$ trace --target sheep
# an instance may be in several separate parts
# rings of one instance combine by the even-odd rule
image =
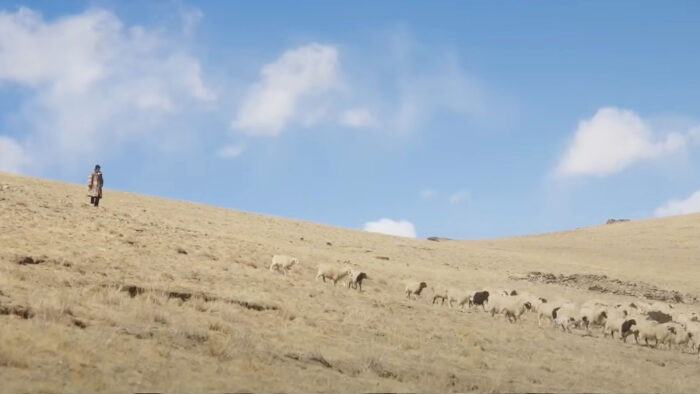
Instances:
[[[603,336],[605,337],[609,333],[614,340],[614,333],[619,331],[622,338],[626,343],[626,336],[630,334],[631,325],[636,323],[635,319],[630,319],[626,310],[622,310],[614,308],[608,309],[606,321],[603,330]]]
[[[678,348],[683,349],[683,346],[692,346],[694,336],[692,332],[685,327],[678,323],[669,323],[672,325],[676,325],[676,334],[668,338],[668,342],[669,348],[673,347],[674,345],[680,347]]]
[[[563,331],[571,333],[571,327],[575,325],[576,321],[575,317],[567,311],[560,313],[556,312],[562,308],[556,308],[555,312],[553,312],[557,315],[553,318],[554,328],[560,327]]]
[[[352,287],[354,289],[358,289],[359,292],[361,292],[362,281],[370,279],[366,273],[355,269],[351,269],[351,271],[348,283],[348,288]]]
[[[326,264],[320,264],[318,268],[317,274],[315,278],[317,281],[320,277],[325,284],[325,279],[330,279],[333,283],[334,287],[338,281],[347,276],[351,274],[352,268],[348,266],[340,266],[336,264],[324,263]]]
[[[672,336],[675,336],[677,332],[677,326],[667,323],[658,323],[654,321],[638,319],[636,321],[635,333],[640,340],[644,340],[644,343],[649,347],[649,340],[654,338],[655,342],[654,347],[658,347],[659,344],[662,344],[670,341]]]
[[[416,297],[420,295],[423,289],[427,287],[427,286],[426,282],[421,282],[413,280],[410,280],[405,282],[406,285],[405,289],[406,297],[410,299],[411,294],[412,295],[417,296]]]
[[[270,271],[281,271],[285,276],[289,270],[295,265],[300,264],[297,258],[285,255],[273,255],[271,263],[269,267]]]
[[[688,345],[691,347],[692,351],[697,352],[700,357],[700,323],[692,322],[686,326],[686,330],[688,331],[690,338]]]
[[[547,299],[542,297],[537,296],[525,291],[520,291],[519,296],[520,298],[530,302],[531,306],[530,312],[538,312],[542,304],[547,303]]]
[[[506,296],[498,294],[497,295],[491,296],[488,303],[489,304],[488,311],[490,311],[493,317],[496,313],[505,315],[509,322],[515,323],[519,317],[531,308],[531,302],[517,296]]]
[[[475,305],[481,305],[484,311],[487,311],[485,306],[489,301],[490,292],[485,290],[483,291],[475,292],[472,298],[472,303]]]
[[[448,297],[448,292],[449,292],[448,288],[442,286],[438,286],[438,287],[433,288],[433,293],[432,304],[435,304],[437,300],[441,300],[441,305],[445,305],[444,304]]]
[[[460,295],[458,295],[457,302],[460,308],[463,310],[465,305],[467,305],[467,309],[473,305],[473,297],[475,292],[472,290],[464,290],[466,291],[462,291]]]
[[[537,305],[538,311],[538,327],[542,327],[542,320],[550,320],[554,324],[557,317],[558,311],[563,307],[570,309],[573,309],[573,305],[569,301],[565,300],[556,300],[549,302],[543,302]],[[572,312],[570,315],[574,315]]]
[[[571,332],[571,327],[576,325],[577,320],[576,318],[578,309],[577,306],[570,302],[560,302],[558,306],[552,309],[552,313],[551,317],[555,328],[560,327],[562,331]]]
[[[582,306],[578,314],[578,318],[584,327],[586,331],[590,333],[591,326],[597,325],[602,327],[607,317],[607,313],[605,308],[601,306],[593,305],[587,304],[589,305]]]

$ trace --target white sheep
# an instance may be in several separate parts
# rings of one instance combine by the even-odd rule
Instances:
[[[674,345],[678,347],[682,350],[684,346],[692,346],[694,336],[692,332],[684,326],[679,323],[669,323],[676,326],[676,334],[668,338],[668,342],[669,348],[673,347]]]
[[[691,322],[686,326],[686,330],[688,331],[690,338],[688,345],[689,345],[693,352],[697,352],[700,356],[700,323],[696,322]]]
[[[489,311],[493,317],[496,313],[505,315],[509,322],[515,323],[519,317],[531,308],[531,303],[525,299],[518,296],[508,296],[500,294],[497,294],[489,297],[487,312]]]
[[[604,338],[609,333],[614,340],[614,333],[619,332],[622,338],[626,343],[626,337],[631,333],[629,330],[631,325],[636,323],[628,317],[628,311],[617,308],[609,308],[607,311],[607,316],[603,331]]]
[[[638,336],[639,340],[643,340],[646,345],[649,346],[649,340],[654,338],[655,342],[654,347],[658,347],[659,344],[663,344],[669,342],[673,336],[677,333],[675,325],[667,323],[658,323],[654,321],[645,320],[638,318],[633,332]]]
[[[365,272],[359,270],[351,269],[350,276],[349,274],[348,288],[352,287],[354,289],[358,289],[361,293],[362,289],[361,288],[363,280],[370,279]]]
[[[432,289],[433,293],[432,304],[435,304],[437,300],[440,300],[442,305],[444,305],[444,303],[448,296],[448,290],[446,287],[442,286],[437,286]]]
[[[547,303],[547,299],[535,295],[531,293],[522,290],[519,294],[520,298],[530,302],[531,306],[530,312],[539,312],[540,307],[544,304]]]
[[[543,302],[537,305],[538,321],[538,327],[542,327],[542,321],[550,320],[554,324],[558,312],[562,307],[573,308],[573,304],[569,301],[561,299],[556,300],[552,300],[547,302]]]
[[[456,300],[461,310],[462,309],[463,311],[465,304],[469,309],[473,304],[473,296],[475,292],[474,290],[464,290],[459,294]]]
[[[281,271],[285,276],[289,270],[295,265],[300,264],[297,258],[285,255],[273,255],[271,263],[269,267],[270,271]]]
[[[326,279],[332,280],[334,287],[338,281],[347,276],[351,274],[352,269],[349,265],[341,266],[331,263],[325,263],[319,265],[316,277],[314,278],[317,280],[321,278],[325,284]]]
[[[576,322],[576,318],[571,314],[566,312],[569,311],[565,311],[557,314],[553,321],[555,328],[560,327],[563,331],[571,333],[571,327],[575,326]]]
[[[592,326],[596,325],[600,327],[603,327],[607,318],[607,308],[601,305],[592,304],[584,304],[580,309],[577,318],[581,323],[587,332],[591,333],[590,332]]]
[[[432,303],[434,304],[438,299],[441,300],[441,305],[444,305],[446,300],[448,302],[448,306],[452,309],[454,302],[460,302],[464,298],[464,294],[460,291],[450,287],[439,286],[433,290],[433,298]]]
[[[571,328],[577,324],[577,320],[576,316],[579,308],[575,304],[571,303],[563,303],[562,305],[554,309],[552,313],[552,318],[555,328],[560,327],[562,331],[571,332]]]
[[[423,289],[427,287],[427,286],[426,282],[421,282],[414,280],[409,280],[404,283],[406,284],[405,291],[406,297],[410,299],[410,295],[418,296],[420,295]]]

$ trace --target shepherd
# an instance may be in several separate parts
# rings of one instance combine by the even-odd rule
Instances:
[[[93,171],[89,176],[88,183],[88,196],[90,196],[90,203],[96,207],[98,207],[99,201],[102,197],[103,180],[103,176],[101,170],[100,165],[96,165]]]

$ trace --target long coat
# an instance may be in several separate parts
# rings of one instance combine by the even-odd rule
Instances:
[[[101,171],[97,170],[89,174],[88,183],[89,190],[88,195],[91,197],[102,197],[103,177]]]

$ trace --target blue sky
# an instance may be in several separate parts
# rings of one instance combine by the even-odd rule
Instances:
[[[65,1],[0,1],[0,170],[81,183],[96,162],[102,165],[107,187],[347,227],[418,237],[482,238],[546,232],[602,223],[609,218],[642,218],[700,211],[700,5],[696,2],[537,2],[501,4],[458,1],[307,2]]]

